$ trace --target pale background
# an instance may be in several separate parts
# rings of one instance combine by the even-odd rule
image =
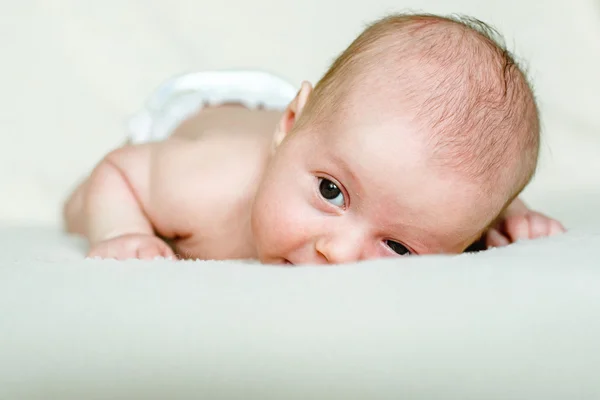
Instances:
[[[594,211],[600,199],[600,31],[600,4],[592,0],[551,1],[525,0],[513,1],[449,0],[348,0],[260,1],[138,0],[105,0],[98,2],[76,0],[2,1],[0,15],[0,220],[58,223],[61,201],[74,183],[94,165],[103,154],[124,139],[126,118],[139,108],[154,88],[165,79],[177,73],[203,69],[257,67],[275,72],[297,84],[303,79],[316,81],[332,60],[361,30],[366,23],[389,12],[410,9],[438,13],[467,13],[494,25],[503,33],[510,49],[527,63],[542,108],[544,128],[543,158],[537,179],[524,195],[533,205],[560,218],[570,227],[600,225],[600,213]]]
[[[0,1],[0,222],[0,273],[0,399],[163,399],[167,398],[252,399],[459,399],[463,400],[598,399],[600,360],[600,273],[597,250],[600,243],[600,100],[600,4],[587,0],[551,1],[409,0],[338,0],[204,2],[199,0]],[[197,69],[259,67],[277,72],[298,85],[302,79],[316,80],[332,60],[371,19],[408,7],[434,12],[464,12],[497,25],[519,56],[527,60],[541,103],[545,130],[541,173],[525,196],[537,207],[559,217],[570,227],[587,230],[473,254],[382,260],[336,268],[271,268],[237,262],[197,262],[84,260],[85,245],[50,228],[8,227],[8,222],[57,224],[60,204],[69,188],[107,151],[123,141],[125,121],[160,82],[172,75]]]

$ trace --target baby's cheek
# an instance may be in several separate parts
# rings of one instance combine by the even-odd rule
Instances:
[[[255,234],[259,240],[268,241],[268,245],[273,245],[273,242],[286,230],[289,225],[288,220],[290,216],[290,211],[289,206],[277,191],[269,191],[260,194],[257,198],[253,211],[252,221]]]
[[[312,224],[314,217],[312,214],[310,205],[303,197],[299,196],[295,198],[280,199],[266,210],[269,220],[268,229],[268,233],[270,244],[280,252],[285,253],[292,252],[305,245],[315,233]]]
[[[267,211],[270,215],[275,232],[280,235],[285,235],[286,237],[299,235],[306,231],[305,225],[308,219],[306,202],[291,198],[289,199],[281,199],[268,210]]]
[[[264,253],[265,257],[280,258],[285,258],[306,245],[315,234],[316,220],[319,216],[319,212],[314,203],[314,179],[310,174],[290,174],[283,176],[273,176],[261,189],[257,194],[253,219],[253,228],[259,252]]]

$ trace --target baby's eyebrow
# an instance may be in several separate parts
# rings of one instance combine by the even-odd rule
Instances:
[[[348,177],[349,177],[352,183],[353,192],[363,193],[364,189],[358,176],[354,171],[346,160],[346,159],[341,157],[337,154],[331,154],[331,160],[338,168],[342,170],[343,174]]]

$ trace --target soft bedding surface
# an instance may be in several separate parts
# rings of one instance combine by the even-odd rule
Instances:
[[[600,245],[600,232],[579,230],[560,237],[518,244],[504,249],[452,257],[419,257],[334,267],[275,268],[244,262],[101,261],[83,259],[84,242],[63,235],[54,228],[13,227],[0,230],[0,240],[7,245],[0,255],[0,399],[113,399],[117,398],[296,399],[591,399],[600,398],[600,317],[600,269],[597,252]]]
[[[487,399],[600,399],[600,157],[600,47],[600,8],[597,0],[548,1],[410,0],[345,1],[342,14],[338,0],[281,1],[275,0],[212,2],[180,0],[164,1],[106,0],[101,2],[24,0],[4,3],[0,18],[0,44],[3,54],[0,78],[0,222],[0,276],[0,399],[354,399]],[[567,235],[466,256],[410,258],[327,268],[273,268],[246,262],[84,261],[85,243],[62,233],[58,227],[62,200],[70,189],[106,152],[123,142],[125,122],[163,80],[176,74],[204,69],[257,68],[272,71],[298,85],[304,78],[314,81],[366,23],[386,13],[408,9],[439,13],[466,13],[494,24],[527,68],[539,100],[543,129],[539,174],[523,195],[532,206],[559,219],[571,230]]]

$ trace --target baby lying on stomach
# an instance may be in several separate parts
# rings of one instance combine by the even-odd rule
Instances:
[[[389,16],[369,26],[337,59],[314,88],[306,81],[284,110],[247,107],[232,103],[203,108],[187,117],[163,139],[127,144],[109,153],[69,198],[64,211],[67,230],[88,237],[91,257],[148,259],[156,256],[207,259],[254,259],[273,264],[317,264],[344,263],[383,257],[462,252],[478,241],[489,247],[564,232],[562,224],[527,208],[517,197],[530,180],[536,168],[540,137],[540,124],[535,98],[525,76],[508,53],[493,38],[493,31],[478,21],[409,14]]]

